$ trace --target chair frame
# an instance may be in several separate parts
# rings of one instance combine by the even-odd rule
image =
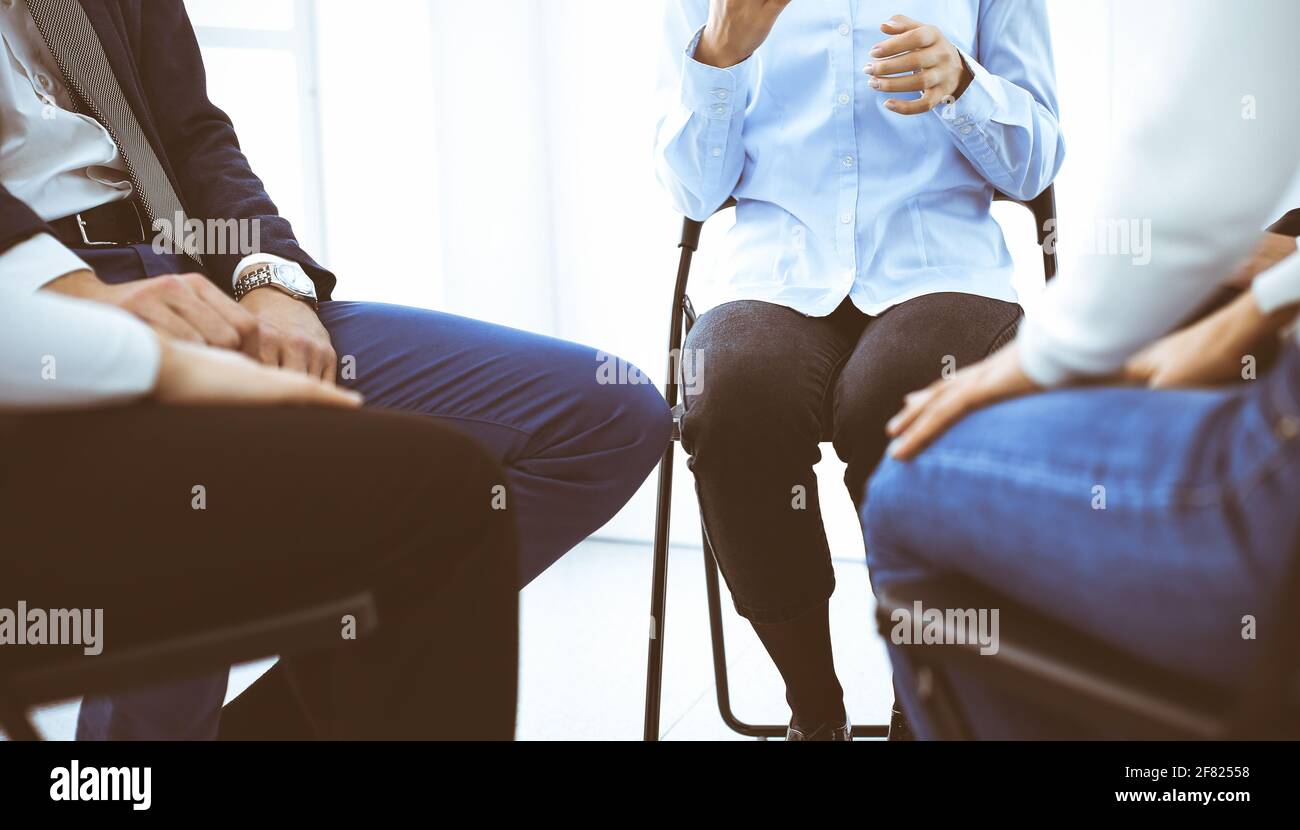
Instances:
[[[669,540],[671,520],[672,478],[676,446],[680,441],[680,421],[685,405],[679,401],[679,363],[685,341],[697,317],[687,292],[693,257],[698,250],[704,222],[686,218],[678,246],[681,250],[672,300],[667,369],[664,396],[674,416],[673,436],[659,467],[653,560],[643,739],[647,741],[658,741],[660,724]],[[778,724],[751,724],[734,715],[731,704],[722,615],[718,564],[701,515],[705,576],[717,704],[723,722],[736,733],[762,740],[785,735],[787,726]],[[1053,240],[1056,229],[1055,187],[1050,186],[1032,200],[1020,201],[996,192],[995,200],[1016,202],[1027,208],[1035,218],[1037,242],[1042,252],[1045,279],[1051,280],[1057,272],[1057,257]],[[854,725],[852,737],[887,737],[888,724]],[[734,198],[721,207],[720,212],[735,206]]]
[[[927,608],[998,608],[1003,619],[998,653],[982,656],[977,645],[899,645],[911,662],[918,702],[940,740],[968,740],[976,736],[946,675],[953,667],[1013,694],[1030,695],[1078,723],[1103,722],[1130,740],[1294,740],[1300,737],[1300,543],[1294,549],[1290,570],[1276,598],[1275,634],[1262,643],[1263,656],[1247,677],[1243,693],[1236,694],[1198,679],[1157,668],[1072,629],[964,577],[943,576],[880,589],[876,620],[882,636],[888,637],[895,610],[911,611],[917,601]],[[958,642],[957,632],[951,631],[945,641]]]
[[[225,669],[234,664],[281,654],[305,653],[338,644],[340,620],[350,614],[356,621],[356,636],[367,636],[378,627],[378,613],[371,593],[361,592],[271,616],[210,629],[118,650],[91,658],[80,655],[40,663],[28,669],[6,670],[0,665],[0,727],[12,741],[33,741],[41,739],[26,710],[37,703],[92,693],[105,693],[204,671]]]

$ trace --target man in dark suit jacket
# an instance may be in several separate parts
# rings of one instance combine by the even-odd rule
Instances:
[[[170,336],[241,350],[261,360],[333,379],[340,354],[347,357],[339,381],[361,392],[371,406],[408,410],[442,419],[476,437],[504,465],[506,480],[482,496],[513,512],[520,531],[521,587],[611,517],[635,491],[663,452],[671,425],[665,406],[652,385],[606,383],[608,355],[574,344],[427,310],[330,299],[336,277],[303,250],[247,162],[229,118],[208,100],[200,51],[182,0],[5,0],[0,17],[6,61],[0,68],[0,279],[101,301],[126,309]],[[84,703],[79,728],[80,737],[210,737],[216,733],[225,677]],[[361,232],[404,234],[412,230],[376,205],[374,227]],[[252,250],[215,244],[230,227],[258,241]],[[212,494],[209,509],[239,510],[240,494]],[[184,556],[185,540],[177,538],[176,556]]]

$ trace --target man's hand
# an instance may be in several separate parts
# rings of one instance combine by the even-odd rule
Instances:
[[[1272,267],[1288,257],[1297,253],[1297,240],[1293,237],[1266,231],[1248,257],[1235,271],[1228,284],[1240,288],[1247,288],[1256,276]]]
[[[733,66],[746,60],[767,38],[778,17],[792,0],[711,0],[709,18],[695,52],[694,59],[700,63],[723,68]]]
[[[202,274],[194,273],[166,275],[115,285],[103,283],[92,271],[82,270],[65,275],[47,284],[46,290],[118,306],[144,321],[159,333],[180,341],[205,344],[220,348],[243,351],[255,357],[261,349],[257,319],[221,291]]]
[[[256,357],[265,364],[300,372],[330,383],[334,383],[337,367],[337,358],[328,333],[311,306],[272,287],[263,287],[252,290],[238,304],[254,315],[260,324],[259,332],[260,352]]]
[[[159,340],[162,347],[160,368],[153,396],[160,403],[172,405],[313,405],[354,409],[361,404],[361,395],[300,373],[261,365],[240,354],[189,343],[171,341],[163,335]]]
[[[876,45],[870,53],[875,60],[864,68],[872,88],[884,92],[922,92],[922,97],[914,100],[887,99],[884,106],[894,112],[909,115],[928,112],[946,101],[958,98],[963,94],[973,78],[958,50],[937,27],[920,23],[902,15],[895,15],[881,25],[881,31],[894,36]]]
[[[1247,291],[1229,304],[1192,325],[1161,338],[1129,360],[1124,372],[1124,380],[1156,388],[1199,387],[1219,385],[1241,379],[1245,357],[1259,357],[1261,352],[1270,348],[1269,342],[1295,315],[1295,307],[1268,316],[1261,311],[1253,294]]]
[[[924,389],[912,393],[906,397],[904,407],[887,425],[887,432],[894,440],[889,449],[891,455],[901,460],[911,459],[951,426],[972,411],[999,401],[1032,393],[1040,389],[1021,369],[1017,345],[1013,342],[985,360],[957,372],[952,378],[937,381]]]

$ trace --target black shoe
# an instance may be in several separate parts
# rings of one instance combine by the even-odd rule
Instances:
[[[851,724],[847,718],[842,726],[832,726],[828,724],[823,724],[816,730],[809,734],[795,727],[793,722],[787,727],[786,741],[852,741],[852,729]]]
[[[915,736],[899,703],[895,701],[892,708],[887,738],[888,741],[916,741]]]

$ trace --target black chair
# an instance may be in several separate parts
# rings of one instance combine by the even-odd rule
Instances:
[[[651,598],[651,624],[649,637],[644,739],[650,741],[658,740],[660,717],[673,464],[676,444],[680,439],[680,421],[685,407],[679,400],[678,365],[686,337],[696,320],[696,314],[686,291],[693,257],[699,246],[703,222],[685,219],[679,246],[681,253],[672,302],[669,344],[669,363],[664,394],[674,416],[673,441],[666,450],[659,471]],[[717,561],[702,522],[705,574],[717,700],[721,717],[728,727],[740,734],[761,739],[785,736],[786,725],[746,723],[733,713],[730,702]],[[1050,243],[1056,231],[1054,187],[1049,187],[1034,199],[1020,203],[1032,213],[1037,227],[1036,234],[1042,253],[1045,278],[1050,280],[1058,270],[1055,246]],[[889,729],[885,723],[853,726],[853,737],[884,737]],[[994,198],[1000,201],[1018,201],[999,193]],[[718,212],[734,207],[734,200],[729,200]]]
[[[889,637],[894,612],[904,608],[910,614],[918,601],[923,608],[1000,609],[998,653],[981,656],[978,645],[901,645],[912,665],[916,695],[939,739],[966,740],[976,735],[948,678],[954,668],[1030,701],[1077,727],[1081,734],[1103,734],[1136,740],[1300,739],[1300,545],[1296,548],[1290,575],[1277,595],[1278,613],[1271,628],[1277,635],[1261,634],[1264,654],[1246,684],[1242,694],[1148,665],[1119,650],[1081,634],[968,579],[953,576],[886,587],[878,595],[878,625],[883,636]]]
[[[0,726],[11,740],[39,740],[39,736],[28,717],[27,708],[38,703],[93,693],[106,693],[153,682],[164,681],[206,671],[223,670],[233,664],[281,654],[305,653],[339,644],[341,620],[348,614],[356,620],[356,636],[365,636],[377,628],[378,616],[372,596],[367,591],[350,596],[332,599],[283,614],[169,638],[92,657],[60,651],[52,656],[9,665],[0,662]]]

